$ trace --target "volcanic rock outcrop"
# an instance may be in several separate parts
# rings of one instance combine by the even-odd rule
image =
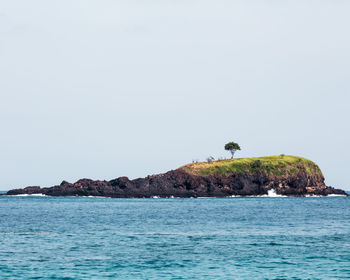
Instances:
[[[64,181],[59,185],[47,188],[29,187],[7,191],[7,195],[32,194],[42,194],[50,196],[97,196],[121,198],[174,197],[213,197],[266,195],[270,189],[278,194],[289,196],[296,196],[319,195],[324,196],[332,194],[347,195],[343,190],[333,188],[325,185],[323,176],[317,165],[307,159],[289,156],[275,156],[269,157],[242,159],[234,159],[210,162],[190,164],[166,173],[130,180],[126,177],[121,177],[108,181],[82,179],[74,183]]]

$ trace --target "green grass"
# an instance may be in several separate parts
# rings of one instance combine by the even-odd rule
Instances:
[[[292,175],[297,173],[301,170],[305,170],[309,176],[316,173],[322,175],[320,168],[313,162],[304,158],[293,156],[282,155],[278,156],[274,156],[251,158],[240,158],[221,160],[210,162],[202,162],[189,164],[181,167],[179,167],[187,172],[196,175],[228,175],[234,173],[253,173],[263,171],[270,175],[282,176],[285,175]]]

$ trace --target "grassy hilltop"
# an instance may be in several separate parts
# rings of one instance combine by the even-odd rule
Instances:
[[[220,160],[209,162],[203,162],[188,164],[179,168],[191,174],[204,176],[209,175],[228,175],[234,173],[254,173],[260,171],[264,171],[269,175],[281,176],[284,175],[292,175],[296,174],[301,170],[305,170],[309,176],[315,174],[323,176],[319,167],[313,162],[307,159],[301,157],[282,155],[279,156],[273,156],[250,158],[239,158]]]

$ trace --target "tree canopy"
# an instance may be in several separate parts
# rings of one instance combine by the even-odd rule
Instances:
[[[234,154],[237,150],[241,150],[241,149],[238,143],[232,142],[230,142],[226,144],[224,148],[226,149],[224,150],[227,150],[231,152],[232,156],[231,158],[233,158]]]

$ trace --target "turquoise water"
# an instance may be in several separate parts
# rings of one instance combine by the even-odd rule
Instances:
[[[218,198],[196,199],[130,199],[51,197],[20,197],[0,197],[0,279],[266,279],[350,279],[350,198],[344,197],[310,198]]]

